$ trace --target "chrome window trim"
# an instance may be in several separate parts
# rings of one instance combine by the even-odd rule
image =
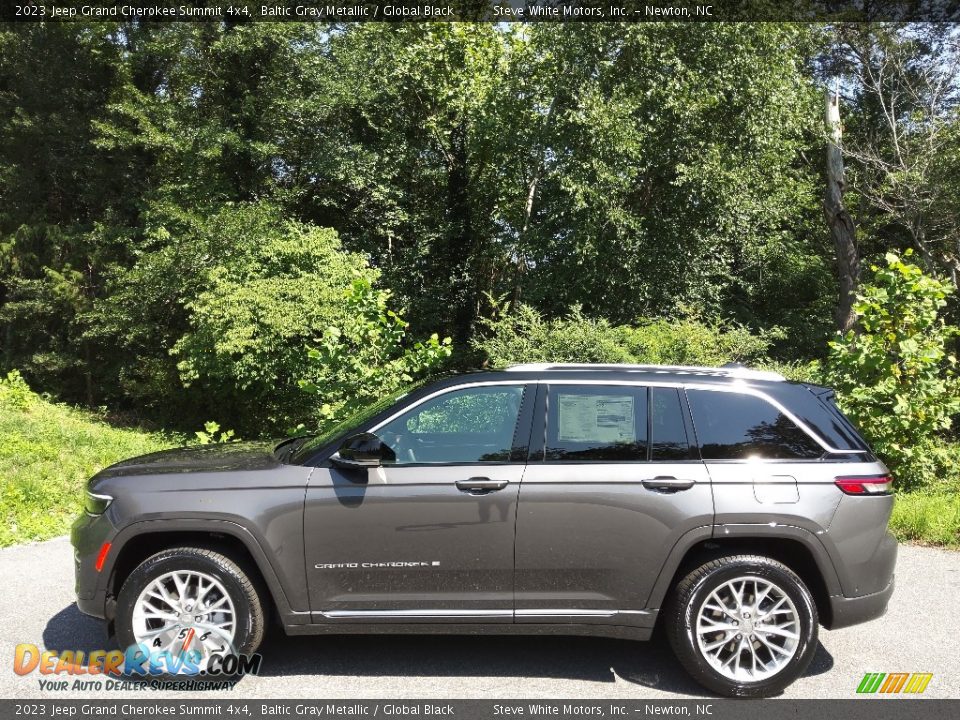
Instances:
[[[763,391],[745,384],[742,379],[734,379],[729,386],[702,383],[679,381],[647,381],[620,379],[601,380],[595,379],[561,379],[539,378],[527,380],[505,380],[472,382],[448,387],[435,391],[398,411],[369,430],[373,433],[402,415],[412,411],[427,401],[443,395],[475,387],[499,386],[554,385],[589,385],[612,386],[653,387],[664,387],[734,393],[751,395],[767,402],[784,414],[827,453],[852,454],[868,454],[869,450],[840,449],[832,446],[823,439],[808,425],[789,410],[785,406]]]

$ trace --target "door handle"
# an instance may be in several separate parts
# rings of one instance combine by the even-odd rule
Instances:
[[[463,492],[468,492],[472,494],[483,494],[501,490],[510,483],[506,480],[494,480],[484,477],[475,477],[467,480],[459,480],[455,482],[457,489]]]
[[[692,488],[695,483],[693,480],[685,479],[681,479],[671,476],[658,476],[651,479],[646,479],[642,481],[643,486],[648,489],[663,492],[675,492]]]

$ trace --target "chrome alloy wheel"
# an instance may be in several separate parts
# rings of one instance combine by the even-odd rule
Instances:
[[[709,594],[698,611],[696,633],[697,643],[700,653],[717,672],[730,679],[739,682],[756,682],[773,676],[785,667],[796,654],[801,634],[799,614],[794,603],[782,588],[762,578],[744,576],[728,581]]]
[[[134,606],[132,621],[133,634],[138,644],[144,645],[152,652],[169,652],[176,657],[189,652],[199,653],[198,666],[203,669],[213,654],[232,652],[236,625],[236,614],[233,602],[225,588],[217,579],[205,573],[190,570],[169,572],[151,581],[140,594]]]

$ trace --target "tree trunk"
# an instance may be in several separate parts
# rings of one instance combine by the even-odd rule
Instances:
[[[860,279],[860,260],[857,246],[855,225],[843,202],[845,188],[844,167],[841,146],[842,134],[839,109],[839,97],[828,90],[826,94],[826,106],[825,119],[830,138],[827,145],[827,185],[824,200],[824,212],[836,251],[836,262],[839,284],[839,295],[835,318],[837,329],[844,333],[855,325],[853,306]]]

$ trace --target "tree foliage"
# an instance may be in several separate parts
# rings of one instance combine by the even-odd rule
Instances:
[[[360,407],[391,395],[426,374],[437,369],[452,353],[450,338],[441,339],[434,333],[424,341],[406,342],[408,324],[400,313],[389,308],[390,292],[374,288],[369,278],[361,276],[355,279],[345,294],[345,304],[342,322],[329,326],[308,351],[309,363],[298,384],[304,391],[319,398],[320,404],[314,419],[316,425],[323,426],[342,420]]]
[[[474,340],[474,347],[490,366],[500,368],[515,363],[541,362],[616,363],[717,366],[730,362],[756,363],[764,361],[772,341],[777,334],[757,335],[744,328],[690,318],[675,320],[642,320],[634,325],[612,325],[608,320],[585,317],[581,308],[574,308],[565,317],[548,319],[529,305],[521,305],[512,311],[508,306],[496,318],[484,321],[485,333]]]
[[[884,57],[906,57],[900,79],[877,90],[851,80],[844,115],[848,136],[889,164],[891,127],[909,147],[913,169],[876,186],[862,161],[851,175],[863,197],[916,198],[932,259],[949,260],[957,235],[958,121],[950,92],[935,104],[903,100],[888,124],[878,101],[893,96],[931,99],[929,79],[944,78],[944,29],[867,25],[862,36],[839,36],[834,26],[718,23],[558,24],[427,23],[385,24],[80,22],[6,25],[0,39],[0,370],[20,369],[31,385],[65,400],[115,407],[140,419],[191,431],[214,419],[248,438],[338,414],[354,400],[433,368],[455,346],[454,365],[468,367],[484,352],[492,364],[527,359],[714,363],[767,358],[800,363],[825,354],[836,290],[830,241],[819,210],[823,135],[819,117],[822,80],[884,65]],[[855,207],[865,263],[912,242],[895,214],[865,200]],[[936,129],[936,157],[919,153],[931,129]],[[505,298],[515,310],[499,315],[486,296]],[[387,311],[403,307],[402,322]]]
[[[928,483],[937,480],[937,460],[936,440],[952,427],[952,417],[960,411],[960,382],[955,371],[957,359],[949,350],[949,342],[959,330],[946,324],[940,315],[954,287],[924,274],[919,267],[893,253],[888,253],[885,265],[874,266],[871,282],[864,286],[855,307],[859,329],[848,333],[831,344],[826,366],[826,378],[838,390],[841,407],[862,430],[874,448],[902,478],[906,485]]]

